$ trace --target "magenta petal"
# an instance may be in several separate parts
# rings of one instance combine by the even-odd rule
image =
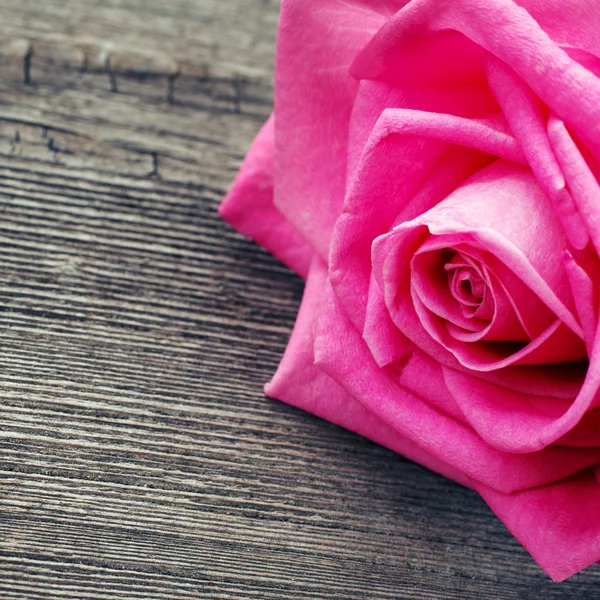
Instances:
[[[317,322],[315,334],[315,363],[368,410],[396,431],[400,437],[413,441],[429,454],[469,477],[501,491],[507,492],[545,484],[574,473],[595,463],[600,459],[600,448],[596,454],[586,449],[549,447],[531,454],[515,454],[502,452],[489,446],[475,431],[421,399],[395,380],[393,370],[379,369],[364,342],[345,314],[331,286],[327,285],[320,307],[321,313]],[[414,386],[431,375],[426,361],[410,372]]]
[[[379,418],[313,363],[313,321],[321,303],[331,301],[323,297],[326,274],[326,266],[316,258],[310,273],[300,313],[289,345],[278,371],[273,380],[266,388],[267,393],[371,439],[464,485],[475,487],[519,541],[527,548],[545,571],[555,580],[562,580],[600,558],[596,517],[600,508],[597,483],[593,475],[587,472],[541,487],[505,493],[481,483],[472,481],[414,442],[402,436],[399,431]],[[513,480],[521,459],[509,455],[503,469],[506,480]],[[405,412],[400,396],[395,401],[400,414]],[[488,466],[493,471],[497,465],[493,459]],[[544,463],[553,462],[550,456],[544,456]],[[453,443],[464,443],[462,436]],[[470,459],[478,461],[477,454]],[[423,430],[429,426],[424,422]]]
[[[381,368],[397,361],[403,361],[413,353],[414,345],[398,329],[393,322],[385,304],[385,300],[374,277],[372,276],[367,303],[367,311],[363,333],[363,337],[369,348],[374,359]]]
[[[434,48],[441,35],[451,41],[445,55],[452,57],[454,44],[457,52],[474,44],[487,50],[515,71],[540,98],[558,115],[569,122],[579,136],[594,153],[596,157],[600,157],[600,80],[590,71],[569,56],[558,44],[580,46],[598,55],[597,33],[600,20],[599,10],[594,2],[572,3],[579,7],[576,11],[564,10],[556,17],[556,1],[526,0],[522,2],[538,18],[539,22],[526,10],[511,0],[422,0],[408,4],[386,23],[357,58],[353,67],[353,73],[367,79],[371,73],[380,73],[378,78],[384,81],[388,71],[393,71],[400,39],[404,44],[413,40],[419,40],[419,48],[424,48],[427,37]],[[476,80],[477,64],[466,63],[468,80]],[[543,26],[555,37],[555,42],[541,26]],[[387,57],[391,57],[390,62],[380,66]],[[461,32],[466,39],[452,33]]]
[[[476,150],[453,146],[445,142],[390,130],[386,119],[382,119],[375,127],[351,183],[344,205],[344,210],[336,225],[330,257],[330,276],[338,294],[353,323],[362,330],[365,320],[365,305],[363,299],[367,297],[371,272],[370,245],[376,237],[387,232],[397,219],[408,220],[414,218],[439,202],[468,177],[490,162],[490,156]]]
[[[550,143],[566,179],[573,196],[574,201],[586,227],[596,251],[600,253],[600,185],[576,146],[564,123],[552,115],[548,122],[548,134]]]
[[[566,400],[571,400],[578,395],[588,367],[583,363],[562,363],[564,364],[533,366],[508,367],[499,371],[492,371],[484,373],[478,373],[479,377],[501,387],[530,396],[536,396],[554,398]]]
[[[556,445],[585,448],[583,447],[600,447],[600,409],[596,408],[587,412],[576,426],[563,436],[556,441]]]
[[[412,355],[406,362],[398,376],[394,378],[400,385],[416,396],[460,422],[464,424],[468,424],[466,417],[448,389],[445,382],[443,368],[426,354],[415,349]]]
[[[411,261],[412,281],[412,293],[418,297],[418,303],[426,307],[441,323],[441,331],[437,337],[451,337],[457,341],[472,342],[480,341],[509,340],[513,342],[529,342],[530,340],[520,321],[521,317],[513,308],[511,301],[506,295],[504,288],[481,262],[481,267],[462,268],[459,274],[454,270],[453,280],[449,280],[446,267],[453,267],[445,263],[449,253],[445,248],[427,251],[427,241],[417,252]],[[475,298],[471,295],[465,305],[465,291],[457,290],[457,279],[469,281],[471,291],[474,284],[480,288],[479,306],[473,306]],[[455,255],[475,263],[468,255],[469,247],[463,244],[458,244],[456,250],[463,250]],[[451,244],[451,239],[444,238],[440,242]],[[526,297],[532,305],[530,292]]]
[[[477,236],[472,233],[461,232],[459,226],[456,234],[434,235],[421,246],[412,260],[413,286],[417,292],[418,280],[421,275],[416,268],[416,259],[423,255],[434,254],[442,249],[450,247],[461,255],[480,265],[481,272],[484,277],[490,293],[493,297],[496,311],[503,310],[504,314],[496,316],[507,325],[506,334],[502,339],[516,341],[529,341],[547,329],[557,319],[551,310],[533,293],[531,289],[492,254],[479,247]],[[494,200],[487,196],[484,200],[492,213]],[[526,248],[536,251],[530,243],[515,249],[517,253]],[[481,223],[481,229],[491,229],[488,221]],[[568,292],[567,286],[558,286],[564,292]],[[510,236],[511,241],[519,242],[516,236]],[[547,252],[552,255],[550,247]],[[527,251],[526,256],[531,254]]]
[[[514,132],[541,187],[552,202],[557,215],[561,221],[565,235],[574,248],[580,250],[586,247],[589,240],[587,231],[576,208],[572,196],[566,188],[564,177],[554,154],[547,134],[544,120],[537,100],[531,91],[520,78],[498,59],[490,57],[487,64],[488,76],[490,85]]]
[[[386,129],[389,134],[416,135],[482,151],[499,158],[526,165],[527,161],[514,137],[508,133],[494,128],[492,120],[480,119],[471,119],[448,114],[398,108],[389,108],[383,111],[379,121],[379,126]]]
[[[496,161],[453,192],[447,199],[412,221],[403,223],[374,241],[372,253],[374,274],[382,290],[392,319],[399,329],[420,348],[445,364],[452,366],[451,355],[466,367],[486,370],[504,367],[512,362],[520,364],[537,364],[543,362],[562,362],[564,355],[571,360],[585,356],[585,348],[581,340],[583,333],[572,309],[573,303],[567,274],[562,264],[564,240],[550,204],[535,182],[529,171],[511,163]],[[536,325],[535,334],[540,337],[525,348],[506,348],[462,344],[442,332],[443,322],[425,307],[414,286],[410,260],[425,244],[441,248],[468,247],[470,253],[480,250],[483,254],[476,258],[498,275],[504,271],[519,285],[511,284],[513,295],[521,286],[523,298],[515,299],[515,306],[533,303],[527,320],[537,316],[543,319]]]
[[[573,293],[575,305],[583,333],[588,353],[591,354],[595,332],[598,326],[598,317],[596,309],[596,287],[588,272],[578,263],[569,252],[565,251],[563,259]],[[598,270],[596,267],[596,275],[598,275]]]
[[[547,34],[558,44],[586,49],[593,54],[600,55],[600,40],[598,33],[600,26],[600,11],[597,4],[593,0],[589,2],[573,2],[568,5],[569,10],[564,10],[564,0],[523,0],[518,3],[527,10]]]
[[[265,394],[300,408],[370,439],[435,471],[468,487],[473,487],[468,478],[410,440],[403,437],[352,397],[335,381],[314,364],[313,325],[324,292],[327,273],[325,264],[316,257],[311,268],[298,318],[288,346],[278,369],[271,382],[265,386]]]
[[[465,369],[480,372],[502,369],[511,366],[521,366],[559,364],[567,360],[583,360],[585,356],[585,347],[560,320],[555,320],[548,328],[527,344],[511,342],[479,343],[463,342],[460,337],[451,331],[451,324],[445,322],[427,309],[413,289],[412,301],[421,324],[430,336],[453,355]]]
[[[361,80],[358,94],[354,104],[350,126],[350,138],[348,164],[349,178],[354,173],[366,146],[369,137],[378,120],[386,109],[399,109],[421,111],[432,116],[452,116],[461,118],[463,123],[468,119],[474,119],[478,125],[483,125],[511,139],[512,135],[504,117],[498,111],[498,105],[486,84],[476,88],[464,88],[459,86],[445,87],[414,85],[392,86],[383,83],[366,80]],[[509,153],[514,150],[508,148]],[[508,146],[513,144],[509,141]]]
[[[524,546],[547,574],[555,581],[561,581],[600,560],[600,486],[590,469],[569,478],[558,481],[547,486],[506,494],[476,484],[477,490],[520,543]]]
[[[593,405],[598,392],[598,378],[595,372],[597,368],[592,369],[577,398],[572,402],[557,399],[529,396],[505,389],[483,380],[449,368],[444,368],[444,378],[448,389],[468,421],[487,443],[500,450],[508,452],[536,452],[554,442],[574,428]],[[593,457],[600,449],[589,449]]]
[[[414,31],[407,27],[400,32],[391,28],[389,23],[393,23],[402,15],[403,11],[385,25],[382,31],[357,58],[352,65],[352,74],[359,79],[370,79],[385,82],[397,86],[409,84],[434,85],[450,85],[468,81],[472,87],[481,82],[485,52],[481,47],[456,31],[449,30],[436,32],[429,35],[415,35]],[[406,11],[412,10],[410,3]]]
[[[219,208],[219,214],[233,227],[267,249],[280,260],[305,279],[314,252],[295,229],[286,221],[273,204],[273,158],[274,152],[273,129],[273,117],[271,117],[262,128],[252,145],[238,175],[227,196]]]
[[[359,83],[348,74],[349,67],[355,56],[382,24],[388,12],[383,2],[324,0],[283,1],[279,28],[275,76],[276,147],[275,162],[276,175],[275,205],[322,257],[326,260],[333,226],[341,211],[345,188],[349,122]],[[398,1],[396,9],[404,4]]]

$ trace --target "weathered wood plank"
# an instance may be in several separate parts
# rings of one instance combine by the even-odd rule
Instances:
[[[216,208],[258,127],[270,112],[277,3],[266,0],[1,0],[3,41],[0,45],[0,332],[0,596],[7,599],[262,598],[560,599],[592,597],[600,581],[600,569],[593,568],[558,587],[550,583],[476,495],[343,430],[262,396],[262,385],[273,372],[290,333],[303,284],[267,254],[228,229],[216,216]]]

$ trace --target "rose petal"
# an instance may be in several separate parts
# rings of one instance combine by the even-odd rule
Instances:
[[[439,238],[435,243],[441,247],[462,244],[481,248],[489,256],[485,261],[494,261],[492,268],[497,273],[503,268],[522,281],[530,291],[529,297],[541,301],[575,333],[572,337],[560,324],[552,325],[552,319],[540,324],[545,328],[543,335],[552,337],[556,342],[541,354],[540,339],[522,350],[514,349],[514,360],[526,364],[525,357],[529,356],[534,364],[554,356],[554,363],[563,360],[576,360],[585,355],[585,348],[576,338],[584,336],[569,306],[573,304],[567,274],[562,267],[562,254],[564,243],[550,205],[527,170],[512,164],[497,161],[464,184],[443,202],[411,222],[404,223],[373,243],[373,262],[374,272],[393,320],[401,331],[422,349],[446,364],[452,364],[442,347],[453,353],[456,358],[469,368],[487,369],[504,367],[513,361],[499,355],[486,365],[484,355],[477,357],[473,352],[483,352],[483,347],[473,349],[455,342],[450,336],[444,338],[439,325],[414,294],[409,261],[431,234]],[[562,341],[557,344],[557,334]]]
[[[402,387],[460,422],[464,424],[469,424],[460,407],[448,389],[444,377],[442,366],[424,353],[415,348],[411,356],[395,379]]]
[[[586,356],[584,345],[557,319],[548,328],[527,344],[510,341],[471,343],[462,342],[459,336],[453,335],[448,324],[427,309],[413,289],[412,301],[420,322],[429,335],[454,356],[462,366],[469,370],[485,372],[491,370],[503,369],[509,366],[536,365],[544,365],[581,360]]]
[[[579,250],[584,249],[590,239],[571,195],[567,189],[564,178],[549,141],[543,117],[537,100],[527,86],[515,73],[492,55],[486,63],[490,86],[510,124],[511,128],[518,140],[541,187],[552,202],[557,215],[562,224],[565,235],[573,247]]]
[[[464,485],[476,488],[492,509],[553,579],[562,580],[599,559],[598,550],[597,514],[600,509],[597,483],[589,471],[546,486],[508,493],[504,493],[468,478],[429,453],[416,443],[404,437],[357,401],[332,379],[313,364],[313,320],[322,300],[326,270],[323,264],[316,261],[309,277],[302,305],[293,334],[279,369],[272,382],[265,388],[268,394],[319,416],[375,441],[431,469]],[[506,478],[513,478],[513,470],[506,464]]]
[[[302,277],[306,278],[313,253],[310,247],[301,236],[284,218],[273,204],[273,157],[274,151],[273,128],[274,124],[272,115],[257,135],[229,192],[219,208],[219,213],[231,226],[252,239],[265,248]]]
[[[584,380],[587,368],[574,364],[560,364],[550,366],[532,366],[506,367],[500,371],[478,372],[477,376],[498,386],[530,396],[538,396],[571,400],[577,396]],[[367,316],[363,336],[378,366],[382,367],[399,360],[403,365],[408,355],[415,353],[416,349],[394,325],[379,287],[372,276],[368,301]],[[455,359],[447,362],[460,370],[461,366]]]
[[[444,261],[442,253],[446,246],[440,249],[426,242],[415,254],[411,262],[412,282],[412,291],[419,299],[420,303],[436,316],[442,319],[444,330],[458,341],[469,342],[496,340],[518,342],[529,342],[530,340],[522,324],[520,315],[515,312],[512,305],[503,288],[494,276],[487,275],[484,294],[491,305],[487,319],[483,320],[476,315],[483,308],[487,308],[482,304],[477,311],[466,314],[463,305],[457,302],[447,278],[443,264],[438,261]],[[465,257],[470,249],[463,244],[449,246],[457,250],[464,250]],[[530,292],[525,297],[533,306],[539,304]],[[446,236],[439,241],[445,240]]]
[[[370,246],[375,237],[388,231],[401,212],[404,220],[413,218],[438,203],[463,181],[490,161],[490,156],[475,150],[452,146],[440,141],[392,131],[386,118],[382,117],[375,126],[344,203],[344,211],[336,225],[330,257],[330,276],[338,294],[353,322],[362,330],[364,326],[366,310],[363,298],[367,297],[371,270]]]
[[[271,382],[265,386],[265,394],[300,408],[370,439],[440,474],[468,487],[473,485],[465,475],[446,464],[438,458],[429,454],[418,445],[405,438],[358,402],[331,378],[314,365],[313,325],[325,288],[327,273],[326,267],[320,259],[315,258],[311,267],[298,317],[289,343],[278,369]]]
[[[397,108],[387,108],[383,112],[379,121],[379,125],[386,128],[391,133],[421,136],[431,139],[435,139],[459,146],[471,148],[514,162],[524,165],[528,164],[515,138],[511,135],[495,128],[485,119],[466,118],[453,115],[411,109]]]
[[[512,335],[523,336],[522,341],[529,341],[547,329],[557,319],[553,312],[533,293],[531,289],[494,256],[490,253],[477,247],[477,241],[469,234],[457,233],[431,237],[416,250],[415,258],[419,255],[450,247],[473,261],[477,261],[488,273],[487,278],[489,288],[495,286],[497,299],[501,306],[508,314],[504,314],[500,320],[507,320],[514,329]],[[419,276],[413,267],[413,284],[416,288],[415,275]],[[519,340],[519,337],[505,337],[506,340]],[[482,224],[482,229],[487,228],[488,224]]]
[[[594,1],[574,2],[568,5],[569,10],[565,11],[564,0],[520,0],[519,4],[529,12],[542,28],[557,44],[573,46],[579,48],[584,48],[593,54],[600,55],[600,40],[598,36],[598,29],[600,25],[600,12],[597,5]]]
[[[600,409],[596,408],[585,413],[580,422],[563,436],[558,439],[555,443],[556,446],[584,447],[600,447]]]
[[[600,449],[550,448],[530,454],[511,454],[501,452],[486,444],[478,434],[449,415],[434,408],[394,380],[393,373],[377,366],[364,342],[345,314],[332,288],[328,285],[320,307],[321,312],[315,329],[315,363],[372,413],[397,431],[399,436],[410,439],[430,454],[468,476],[504,492],[545,484],[578,471],[597,462],[600,458]],[[427,369],[427,362],[423,362],[412,373],[413,385],[419,385],[431,374]]]
[[[394,362],[403,361],[411,355],[415,348],[408,338],[400,332],[393,322],[386,306],[384,298],[374,277],[371,278],[368,300],[367,311],[363,333],[363,338],[368,346],[374,359],[381,368]]]
[[[358,56],[352,67],[354,76],[366,79],[373,78],[373,73],[380,73],[379,79],[384,80],[390,64],[397,62],[398,39],[417,40],[422,50],[428,35],[432,44],[436,44],[441,32],[458,31],[469,40],[487,50],[512,68],[542,100],[573,127],[577,134],[596,156],[600,158],[600,79],[569,56],[557,43],[578,46],[598,55],[597,31],[600,26],[600,12],[596,6],[588,3],[574,12],[563,10],[559,18],[552,20],[544,8],[542,0],[524,0],[523,4],[530,8],[543,25],[557,38],[555,42],[526,10],[511,0],[423,0],[409,3],[385,24]],[[469,42],[455,38],[457,43],[469,48]],[[404,53],[409,49],[402,47]]]
[[[569,252],[565,251],[563,258],[564,263],[571,287],[577,312],[584,336],[588,354],[591,354],[595,332],[598,326],[596,287],[588,272],[578,263]],[[595,273],[596,277],[600,276],[600,271],[596,264]]]
[[[377,52],[372,41],[353,63],[351,69],[352,75],[359,79],[370,79],[382,81],[397,86],[409,84],[434,85],[443,85],[450,88],[452,84],[460,83],[475,88],[483,85],[482,76],[485,52],[481,47],[456,31],[447,30],[425,35],[412,31],[407,27],[393,31],[387,22],[382,30],[373,40],[376,41],[385,36],[385,50]],[[391,18],[390,22],[394,22],[397,18]],[[412,7],[409,2],[407,11]]]
[[[586,377],[579,392],[572,403],[564,404],[562,409],[559,403],[512,392],[450,369],[443,372],[449,390],[469,422],[487,442],[500,449],[515,452],[528,452],[538,450],[551,444],[566,435],[580,423],[587,411],[597,406],[600,400],[600,330],[596,330],[591,348],[589,364]]]
[[[349,122],[358,83],[349,76],[348,69],[357,52],[364,46],[389,15],[389,4],[385,2],[326,0],[283,1],[279,28],[275,80],[276,141],[275,170],[283,176],[276,176],[275,204],[285,217],[323,258],[327,258],[333,226],[341,211],[344,196]],[[405,2],[395,2],[394,8],[400,8]]]
[[[547,126],[549,142],[567,181],[575,203],[589,234],[596,251],[600,253],[600,187],[596,178],[587,163],[582,156],[570,135],[563,121],[551,115]]]
[[[415,85],[392,86],[374,81],[362,80],[354,105],[350,125],[350,138],[348,162],[348,178],[350,179],[358,166],[368,140],[376,124],[386,109],[396,108],[408,110],[412,109],[423,111],[430,114],[435,113],[443,117],[447,115],[476,120],[477,124],[486,126],[492,129],[491,135],[498,133],[512,139],[510,129],[487,85],[482,85],[474,89],[459,87],[447,87]],[[508,146],[512,146],[512,142],[508,142]]]
[[[600,560],[600,486],[589,469],[572,477],[558,481],[547,486],[522,491],[510,494],[504,494],[484,486],[476,485],[476,489],[519,542],[527,549],[542,568],[554,581],[561,581]]]
[[[521,393],[528,396],[539,396],[571,400],[576,397],[580,390],[587,371],[587,365],[582,363],[565,363],[560,364],[537,366],[528,366],[508,367],[499,371],[491,371],[483,373],[477,373],[478,377],[491,382],[500,387]]]
[[[600,77],[600,58],[597,56],[581,48],[585,47],[585,43],[582,47],[573,47],[565,45],[561,45],[564,51],[572,58],[591,72],[598,77]],[[597,35],[595,35],[595,41],[597,41]],[[600,47],[597,50],[600,55]]]

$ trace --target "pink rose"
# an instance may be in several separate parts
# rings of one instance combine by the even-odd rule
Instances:
[[[267,248],[307,280],[304,298],[289,346],[267,393],[368,437],[479,492],[504,523],[552,578],[559,581],[600,559],[600,329],[598,325],[600,278],[600,3],[581,0],[284,0],[279,34],[274,115],[260,132],[221,211],[225,220]]]

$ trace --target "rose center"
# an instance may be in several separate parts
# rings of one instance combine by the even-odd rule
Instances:
[[[485,288],[485,284],[481,277],[471,269],[467,268],[453,269],[451,286],[453,294],[458,300],[470,305],[479,305],[483,298]]]
[[[505,357],[518,351],[532,339],[525,325],[512,294],[516,292],[522,306],[528,307],[532,294],[516,283],[514,278],[494,257],[461,242],[457,247],[439,245],[439,241],[435,239],[421,246],[411,261],[411,281],[413,300],[423,326],[433,337],[449,347],[458,348],[465,344],[475,344],[480,346],[471,351],[478,355],[483,353],[492,357]]]
[[[459,304],[463,316],[467,318],[474,318],[489,320],[493,317],[494,307],[493,296],[490,291],[488,284],[484,278],[487,274],[484,267],[476,263],[473,259],[458,252],[448,251],[450,258],[444,265],[447,275],[448,287],[453,298]]]

